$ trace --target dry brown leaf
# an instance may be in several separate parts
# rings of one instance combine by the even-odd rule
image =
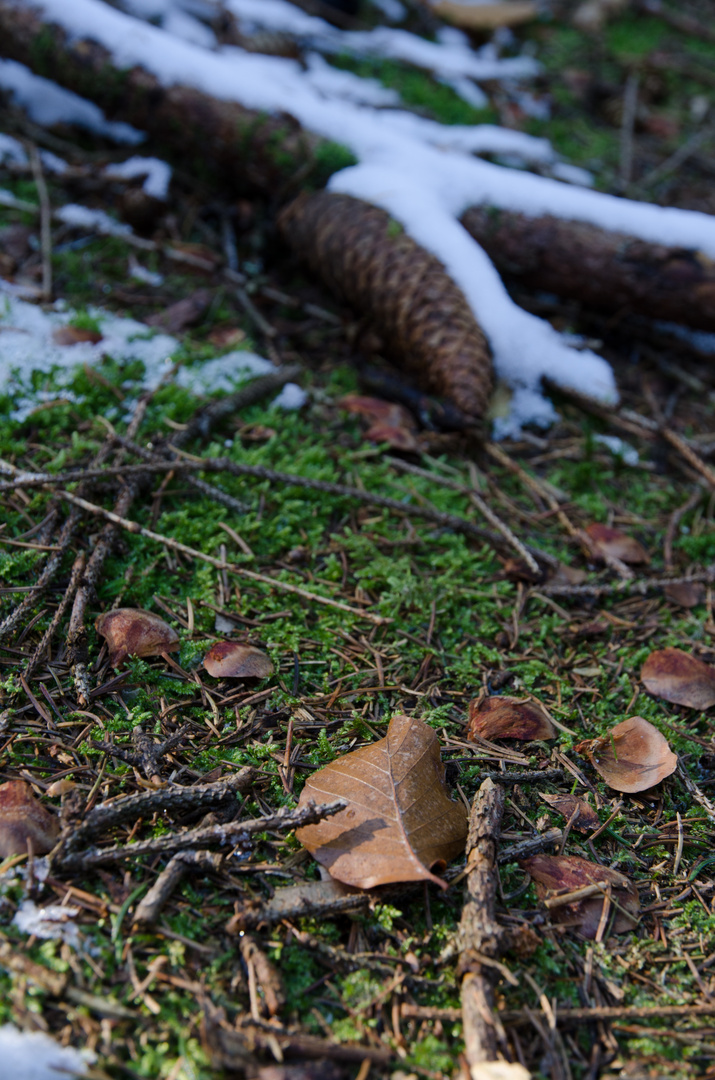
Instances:
[[[212,293],[207,289],[199,289],[190,295],[168,307],[163,311],[144,319],[147,325],[161,329],[171,334],[175,334],[187,327],[198,323],[206,311],[212,299]]]
[[[541,799],[546,802],[569,821],[573,819],[572,826],[578,832],[587,833],[600,826],[599,816],[593,807],[583,799],[571,794],[558,795],[558,794],[540,793]]]
[[[634,565],[648,563],[649,559],[648,553],[639,541],[621,531],[602,524],[595,523],[589,526],[584,530],[589,549],[594,557],[607,558],[614,558],[624,563]]]
[[[707,709],[715,703],[715,669],[701,660],[677,648],[670,647],[651,652],[641,670],[641,680],[650,694],[670,702],[702,710]]]
[[[0,785],[0,859],[17,854],[26,854],[30,843],[34,854],[45,854],[53,848],[59,834],[59,821],[35,797],[29,784],[21,780],[14,780]]]
[[[596,770],[612,789],[626,793],[635,793],[649,789],[673,772],[677,768],[678,759],[671,749],[665,737],[650,723],[642,717],[634,716],[613,727],[606,735],[587,744],[579,744]]]
[[[704,603],[706,598],[706,588],[704,584],[700,582],[690,581],[684,581],[675,583],[665,586],[664,591],[666,598],[673,603],[686,608],[692,608]]]
[[[416,426],[413,416],[405,406],[373,397],[358,395],[347,395],[340,400],[339,404],[347,411],[361,416],[372,422],[366,433],[366,438],[375,442],[386,442],[392,449],[404,451],[416,451],[420,448],[415,436]]]
[[[481,30],[491,31],[502,27],[512,27],[535,19],[538,15],[538,6],[528,0],[507,0],[507,2],[481,3],[467,3],[456,0],[432,0],[432,7],[436,15],[468,31]]]
[[[556,738],[557,732],[548,714],[538,701],[532,699],[498,695],[481,700],[476,699],[469,703],[469,720],[466,737],[472,740],[476,735],[488,739],[510,738],[528,741]]]
[[[312,799],[318,803],[342,797],[349,801],[346,809],[324,821],[298,830],[296,836],[332,876],[345,883],[365,889],[392,882],[429,880],[446,887],[430,870],[438,864],[443,865],[463,851],[467,833],[467,816],[464,807],[448,797],[438,739],[433,729],[419,719],[400,714],[392,718],[386,736],[374,744],[340,757],[308,779],[299,801],[299,807]]]
[[[107,640],[110,656],[110,664],[116,668],[129,656],[145,657],[159,655],[166,651],[172,651],[179,648],[179,637],[175,630],[155,614],[140,609],[118,608],[100,615],[95,622],[96,631]]]
[[[226,348],[235,347],[246,339],[246,333],[242,328],[234,326],[222,326],[214,329],[208,336],[208,341],[217,348]]]
[[[89,329],[84,329],[69,325],[57,327],[53,332],[52,337],[55,343],[62,346],[69,346],[81,343],[90,343],[95,344],[101,341],[103,336],[100,332]]]
[[[640,908],[637,888],[631,880],[619,872],[576,856],[549,856],[540,854],[520,861],[520,865],[529,873],[536,883],[537,894],[541,900],[549,899],[561,893],[566,894],[602,882],[611,887],[612,906],[609,921],[610,933],[618,933],[630,930],[637,924]],[[598,895],[551,908],[551,916],[554,921],[576,926],[584,937],[591,939],[595,938],[603,911],[604,901],[602,896]]]
[[[250,678],[262,679],[273,673],[273,665],[268,655],[257,647],[228,641],[222,641],[214,644],[204,658],[204,667],[213,677]]]

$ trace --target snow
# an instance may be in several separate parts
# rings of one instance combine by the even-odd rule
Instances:
[[[620,458],[627,465],[636,467],[640,461],[639,453],[636,448],[619,437],[601,434],[593,434],[593,441],[597,444],[605,446],[615,457]]]
[[[403,21],[407,16],[407,10],[401,0],[370,0],[373,6],[378,8],[381,12],[389,21],[396,22]]]
[[[22,1031],[10,1023],[0,1026],[0,1058],[4,1075],[10,1080],[59,1080],[63,1077],[70,1080],[72,1076],[85,1076],[88,1065],[96,1056],[88,1050],[78,1051],[71,1047],[64,1047],[42,1031]]]
[[[88,208],[79,204],[67,204],[57,209],[54,216],[65,224],[76,227],[96,231],[104,235],[125,236],[131,235],[133,231],[129,225],[117,221],[101,210]]]
[[[22,145],[17,139],[0,132],[0,163],[8,162],[13,165],[23,167],[28,165],[28,160],[27,155]]]
[[[448,127],[406,112],[381,107],[386,89],[331,68],[315,54],[308,55],[305,69],[297,60],[248,52],[232,45],[213,50],[127,15],[98,0],[37,0],[36,6],[70,33],[97,40],[111,52],[118,67],[142,66],[152,71],[163,85],[190,84],[220,100],[239,102],[248,108],[270,113],[289,112],[307,129],[349,147],[361,164],[333,176],[330,187],[381,205],[402,223],[409,235],[435,254],[462,288],[493,349],[496,373],[514,389],[511,416],[495,423],[497,434],[516,433],[524,422],[549,423],[555,412],[539,391],[542,376],[610,402],[615,400],[615,382],[609,365],[592,351],[575,347],[547,324],[513,304],[486,255],[457,221],[467,206],[481,203],[534,216],[544,214],[586,222],[655,242],[698,250],[715,258],[715,219],[710,215],[640,203],[590,190],[591,174],[559,161],[547,141],[487,125]],[[283,0],[226,0],[244,30],[257,29],[291,33],[313,49],[396,58],[430,70],[444,80],[473,79],[527,76],[539,69],[532,57],[499,58],[504,36],[475,53],[462,32],[444,27],[435,43],[386,25],[370,31],[343,31]],[[144,16],[164,19],[180,10],[202,18],[201,0],[125,0],[125,4]],[[551,172],[552,178],[478,159],[478,152],[505,155],[521,166],[526,162]],[[64,208],[63,214],[87,216],[86,208]],[[109,218],[101,227],[118,228]]]
[[[172,175],[172,169],[167,163],[154,157],[133,156],[121,163],[114,163],[104,168],[104,174],[110,179],[122,179],[129,180],[144,177],[143,189],[146,194],[158,200],[165,201],[168,197],[169,186]]]
[[[217,391],[231,392],[236,388],[236,384],[249,375],[263,375],[276,369],[270,361],[251,352],[238,350],[205,362],[199,366],[181,367],[175,377],[175,383],[199,395]]]
[[[163,29],[170,34],[199,46],[210,49],[217,47],[218,43],[215,35],[211,29],[192,15],[183,10],[172,9],[167,12],[162,21]]]
[[[301,387],[294,383],[287,383],[272,403],[272,407],[282,408],[286,410],[297,410],[304,406],[308,399],[308,395]]]
[[[54,904],[38,907],[31,899],[23,899],[13,919],[13,924],[22,932],[39,938],[60,940],[76,949],[80,948],[80,932],[78,926],[73,921],[80,912],[79,908],[66,905]]]
[[[0,59],[0,87],[10,92],[13,102],[26,110],[31,119],[40,125],[51,126],[58,123],[74,124],[106,137],[118,143],[135,144],[142,142],[145,136],[127,123],[107,121],[102,110],[92,103],[46,79],[36,75],[23,65],[11,60]]]

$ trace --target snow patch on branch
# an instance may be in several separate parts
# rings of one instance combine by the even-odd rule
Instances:
[[[96,1060],[96,1055],[86,1050],[78,1051],[71,1047],[64,1047],[42,1031],[22,1031],[10,1023],[0,1026],[0,1057],[5,1075],[13,1080],[57,1080],[61,1077],[85,1076],[88,1064]]]
[[[24,109],[33,121],[44,126],[50,126],[60,123],[74,124],[119,143],[134,145],[145,139],[145,135],[126,123],[108,121],[102,111],[96,105],[44,78],[36,75],[23,65],[12,60],[0,59],[0,87],[10,92],[13,102]]]

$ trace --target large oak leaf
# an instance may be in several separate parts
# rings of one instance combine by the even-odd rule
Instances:
[[[387,735],[376,743],[343,756],[312,776],[302,791],[299,806],[310,800],[321,803],[341,796],[349,802],[346,809],[326,820],[296,831],[297,838],[338,881],[364,889],[388,883],[428,880],[446,886],[430,869],[457,856],[464,848],[467,832],[467,815],[463,806],[448,798],[437,736],[426,723],[406,715],[397,715],[391,720]]]

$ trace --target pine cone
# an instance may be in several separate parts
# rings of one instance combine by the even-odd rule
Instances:
[[[492,367],[489,346],[462,293],[437,258],[415,243],[385,211],[350,196],[322,191],[309,195],[303,194],[281,212],[278,224],[286,240],[335,293],[373,320],[395,359],[430,393],[450,399],[463,413],[476,418],[485,416],[492,386]]]

